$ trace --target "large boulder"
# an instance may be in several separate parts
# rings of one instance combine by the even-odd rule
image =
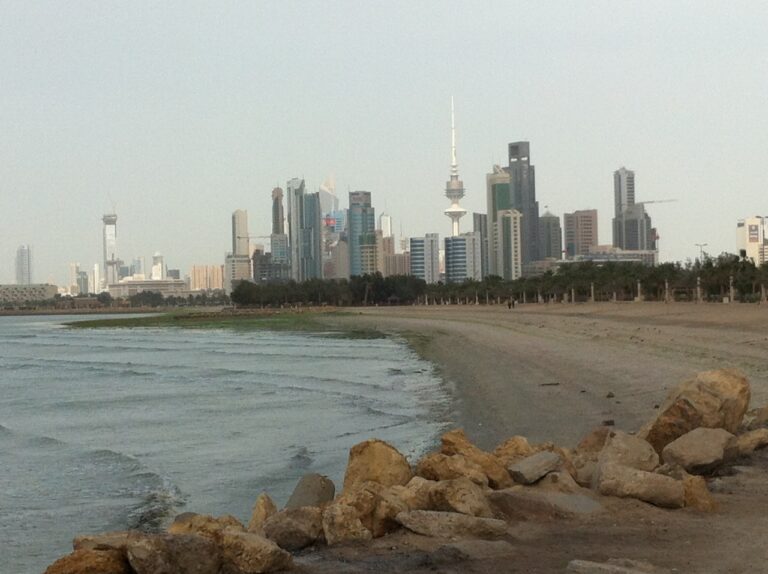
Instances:
[[[662,451],[662,457],[665,463],[679,466],[691,473],[700,474],[710,472],[727,460],[734,457],[736,453],[735,436],[723,429],[699,427],[685,434],[668,444]]]
[[[347,491],[359,483],[367,481],[372,481],[385,486],[400,485],[406,485],[413,475],[411,469],[405,457],[393,447],[384,441],[372,439],[353,446],[349,454],[349,458],[343,485],[343,491]]]
[[[286,509],[297,508],[308,506],[320,507],[334,500],[335,492],[335,487],[333,482],[326,476],[315,473],[311,473],[302,477],[294,489],[285,507]]]
[[[427,536],[442,538],[479,538],[484,539],[501,537],[506,533],[508,527],[506,521],[489,518],[484,518],[449,512],[415,510],[401,513],[397,517],[398,522],[411,531]]]
[[[746,432],[736,437],[734,444],[736,450],[739,456],[743,456],[751,454],[754,450],[765,448],[768,444],[768,428],[757,428],[757,429]]]
[[[681,467],[677,465],[664,464],[656,470],[657,473],[666,475],[682,482],[684,489],[684,507],[691,508],[706,512],[711,512],[717,510],[718,504],[710,493],[704,478],[692,475],[687,472]]]
[[[335,502],[355,509],[357,517],[365,528],[371,532],[374,537],[382,536],[398,527],[394,517],[399,513],[410,509],[403,496],[402,486],[398,485],[387,487],[373,481],[368,481],[357,484],[343,493]]]
[[[273,542],[257,534],[231,529],[225,529],[220,534],[220,546],[223,565],[221,570],[222,574],[259,574],[289,569],[293,564],[292,556]]]
[[[253,508],[251,517],[246,531],[263,535],[263,526],[267,519],[277,513],[277,508],[274,502],[267,493],[262,492],[257,498]]]
[[[58,559],[45,570],[44,574],[133,574],[125,556],[122,552],[114,550],[101,550],[79,549],[66,556]]]
[[[549,473],[558,469],[562,461],[561,457],[557,453],[546,451],[541,451],[511,464],[508,468],[509,473],[514,481],[521,484],[532,484],[538,481]]]
[[[175,518],[174,522],[167,529],[168,533],[173,534],[194,534],[219,542],[223,530],[228,530],[245,532],[245,527],[234,517],[230,515],[224,515],[220,517],[216,517],[191,513],[183,513]]]
[[[461,478],[438,482],[433,488],[431,493],[434,510],[449,511],[473,516],[492,517],[492,512],[482,488],[467,478]]]
[[[136,574],[177,574],[181,572],[191,574],[219,574],[221,566],[221,560],[219,550],[215,543],[209,539],[194,535],[182,535],[160,534],[140,538],[129,543],[127,547],[127,556],[131,567]]]
[[[263,526],[264,536],[282,548],[289,551],[297,551],[313,544],[321,537],[323,532],[322,521],[322,510],[318,507],[306,506],[304,507],[286,509],[275,514],[266,520]]]
[[[516,435],[511,437],[496,447],[492,453],[499,461],[503,466],[507,467],[518,460],[534,454],[535,451],[526,438],[522,436]]]
[[[651,445],[643,439],[628,434],[621,431],[611,431],[608,436],[604,445],[598,456],[597,465],[614,464],[649,472],[659,466],[659,457]]]
[[[441,438],[441,452],[446,455],[450,456],[458,454],[463,456],[481,467],[488,478],[489,484],[492,488],[504,488],[512,485],[512,481],[507,470],[495,456],[480,449],[469,441],[462,429],[456,429],[444,434]]]
[[[639,435],[650,443],[659,454],[667,444],[698,427],[721,428],[736,434],[750,402],[750,386],[744,374],[736,370],[725,369],[702,372],[691,379],[684,382],[671,392],[655,419],[651,421],[641,429]]]
[[[488,478],[481,466],[461,455],[457,454],[450,456],[440,453],[430,453],[424,457],[417,463],[415,471],[416,476],[435,481],[455,479],[456,478],[465,477],[482,486],[488,486]]]
[[[684,506],[685,494],[683,482],[661,474],[644,471],[613,463],[599,465],[596,477],[596,486],[599,493],[608,496],[635,498],[658,506],[672,508],[679,508]]]
[[[496,515],[505,517],[510,520],[541,520],[555,518],[566,518],[581,515],[586,515],[601,511],[602,507],[594,495],[582,489],[587,494],[579,493],[567,493],[527,488],[519,486],[489,493],[488,499]]]
[[[407,505],[410,510],[427,510],[432,509],[433,502],[432,497],[433,490],[438,483],[432,480],[428,480],[419,476],[414,476],[407,485],[390,487],[390,490],[394,493]]]
[[[354,508],[348,505],[335,502],[325,508],[322,517],[322,523],[324,536],[328,545],[332,546],[343,543],[362,542],[368,541],[372,539],[372,535],[371,531],[364,527],[358,515],[358,511]]]

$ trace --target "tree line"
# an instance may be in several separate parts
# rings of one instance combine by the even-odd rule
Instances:
[[[539,276],[506,281],[497,276],[490,276],[481,281],[468,280],[459,284],[431,284],[412,276],[396,276],[382,277],[379,273],[338,280],[314,279],[299,283],[293,281],[279,284],[256,284],[244,281],[237,284],[230,297],[235,305],[265,307],[307,305],[359,306],[370,305],[468,303],[560,301],[564,300],[583,301],[626,301],[640,297],[645,300],[665,301],[721,301],[727,296],[743,302],[760,301],[768,284],[768,263],[758,268],[751,260],[731,254],[723,254],[717,257],[707,257],[684,263],[666,263],[651,267],[636,263],[610,262],[606,263],[584,262],[564,264]]]

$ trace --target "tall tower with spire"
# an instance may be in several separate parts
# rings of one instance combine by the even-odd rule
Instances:
[[[451,136],[452,140],[450,180],[446,184],[446,190],[445,195],[451,202],[451,206],[443,212],[451,219],[452,225],[452,236],[458,236],[460,231],[459,228],[459,220],[468,212],[459,205],[459,201],[464,197],[465,192],[463,182],[459,179],[456,152],[455,120],[454,115],[454,102],[452,96],[451,101]]]

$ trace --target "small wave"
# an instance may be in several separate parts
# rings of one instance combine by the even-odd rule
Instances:
[[[0,434],[5,435],[9,435],[13,433],[13,431],[7,427],[3,426],[5,425],[0,424]]]
[[[35,436],[29,440],[31,445],[36,446],[41,446],[45,447],[50,446],[64,446],[67,444],[62,441],[55,438],[50,437],[46,436]]]
[[[143,493],[143,500],[128,512],[128,528],[148,532],[157,532],[165,528],[172,517],[177,513],[177,509],[185,506],[188,498],[181,490],[166,477],[161,477],[153,473],[146,472],[139,475],[154,484],[149,490]]]
[[[294,453],[290,460],[289,465],[290,468],[295,469],[299,468],[304,469],[309,468],[314,461],[313,457],[310,455],[310,451],[306,447],[302,446],[297,449],[296,453]]]

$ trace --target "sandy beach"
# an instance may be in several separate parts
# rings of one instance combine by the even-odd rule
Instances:
[[[456,398],[456,421],[479,446],[489,449],[513,434],[527,435],[532,442],[549,440],[572,447],[586,432],[612,418],[619,429],[634,431],[652,416],[671,388],[697,371],[734,366],[747,374],[752,386],[752,407],[768,403],[768,306],[633,303],[617,304],[521,306],[513,310],[500,306],[454,306],[364,309],[354,316],[328,318],[339,325],[374,328],[406,337],[423,356],[433,361],[453,387]],[[564,520],[523,521],[515,525],[509,539],[514,555],[455,563],[437,559],[439,542],[402,531],[378,540],[364,549],[332,548],[300,560],[307,572],[322,574],[333,572],[489,572],[548,573],[563,572],[570,559],[603,561],[612,558],[640,559],[681,574],[730,574],[768,572],[768,522],[764,510],[768,504],[768,453],[760,450],[710,481],[709,486],[720,508],[712,514],[690,509],[668,511],[634,500],[605,498],[604,511],[596,516]]]
[[[332,319],[343,324],[369,327],[405,336],[423,356],[433,362],[454,388],[456,399],[456,421],[481,448],[491,448],[511,435],[521,434],[535,441],[551,440],[559,444],[573,445],[592,428],[612,419],[617,429],[633,431],[654,415],[654,408],[661,403],[670,389],[697,371],[731,366],[743,370],[751,382],[754,405],[768,404],[768,306],[642,303],[600,304],[519,305],[511,311],[505,306],[441,306],[361,309],[357,315]]]

